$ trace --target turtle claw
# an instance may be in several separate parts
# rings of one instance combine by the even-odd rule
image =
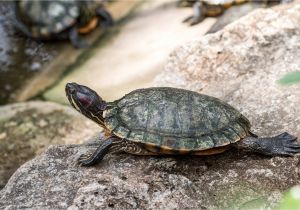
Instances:
[[[197,24],[203,21],[203,19],[205,18],[201,17],[190,16],[186,18],[182,21],[185,23],[187,23],[188,22],[190,26],[196,25]]]
[[[78,159],[78,164],[81,166],[90,166],[94,165],[102,160],[104,156],[108,153],[109,150],[112,145],[112,143],[115,138],[116,137],[111,137],[102,142],[102,143],[96,150],[96,151],[91,154],[82,154]]]
[[[284,150],[286,153],[286,155],[293,156],[296,154],[300,152],[300,148],[297,149],[293,148],[285,147]]]
[[[90,166],[91,164],[91,159],[92,161],[91,156],[87,155],[84,155],[84,154],[80,156],[77,161],[80,167],[81,166]]]
[[[81,156],[77,159],[80,160],[87,159],[92,155],[90,154],[84,154],[80,155]]]
[[[81,154],[77,160],[78,163],[81,167],[83,164],[83,163],[88,161],[91,156],[91,154],[82,154],[82,156]]]
[[[294,155],[300,153],[300,144],[296,143],[294,144],[285,144],[284,147],[284,151],[288,153],[288,154],[293,156]]]
[[[273,138],[279,139],[281,140],[283,147],[283,151],[287,153],[287,155],[292,156],[293,156],[298,153],[300,153],[300,145],[297,141],[297,137],[293,136],[286,132],[285,132]]]
[[[300,144],[296,144],[298,143],[294,144],[286,144],[285,146],[286,148],[299,149],[300,151]]]
[[[284,154],[282,155],[286,155],[293,156],[299,153],[300,153],[300,145],[297,141],[297,137],[293,136],[286,132],[283,133],[275,137],[274,136],[274,140],[280,141],[282,145],[282,151],[280,151]]]
[[[181,21],[184,23],[189,22],[193,17],[194,16],[189,16],[187,17],[183,20]]]
[[[240,144],[247,149],[263,154],[271,156],[293,156],[299,154],[300,154],[300,143],[298,142],[297,141],[297,137],[293,136],[286,132],[283,133],[278,135],[274,137],[266,138],[259,138],[251,137],[247,138],[240,143]]]

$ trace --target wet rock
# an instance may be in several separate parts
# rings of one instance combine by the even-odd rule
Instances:
[[[99,131],[99,127],[89,120],[84,118],[71,109],[71,108],[47,102],[30,102],[26,103],[22,103],[0,107],[0,189],[4,186],[8,179],[19,166],[44,150],[50,145],[55,144],[60,144],[81,143],[89,137]]]
[[[95,150],[95,146],[65,145],[51,147],[41,155],[21,166],[11,178],[6,186],[0,193],[0,206],[9,209],[34,208],[39,209],[105,209],[109,208],[124,209],[230,209],[258,207],[274,208],[282,196],[282,192],[299,183],[299,157],[269,157],[232,150],[219,155],[199,157],[178,156],[174,157],[147,157],[124,154],[107,155],[101,163],[94,167],[87,168],[76,166],[76,160],[81,154]],[[299,24],[300,20],[300,5],[294,5],[258,11],[227,27],[224,30],[178,48],[171,56],[164,73],[157,80],[157,85],[165,85],[183,87],[219,97],[233,105],[247,116],[253,124],[253,130],[259,135],[272,135],[286,130],[299,136],[300,128],[299,88],[295,86],[284,88],[277,86],[275,82],[285,73],[299,68],[300,38]]]

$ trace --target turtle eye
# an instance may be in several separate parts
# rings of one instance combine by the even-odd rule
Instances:
[[[79,92],[77,92],[76,95],[78,99],[78,100],[83,106],[87,107],[91,105],[93,101],[92,102],[92,98],[87,95],[83,94]]]

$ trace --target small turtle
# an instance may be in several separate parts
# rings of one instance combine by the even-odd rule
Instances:
[[[273,156],[281,155],[286,156],[292,156],[300,152],[300,144],[297,143],[297,137],[291,135],[286,132],[274,137],[266,138],[259,138],[250,131],[250,123],[247,118],[231,106],[224,102],[216,98],[187,90],[165,87],[159,87],[143,89],[139,89],[131,92],[120,99],[113,102],[105,102],[96,92],[85,86],[79,85],[75,83],[68,83],[66,86],[66,94],[71,105],[78,111],[104,128],[107,136],[93,154],[89,155],[83,155],[78,159],[80,165],[89,166],[96,164],[108,153],[119,152],[121,151],[138,155],[160,155],[164,154],[199,155],[208,155],[220,153],[232,147],[247,149],[251,151]]]
[[[192,3],[193,10],[193,14],[182,21],[185,22],[189,22],[190,25],[194,25],[199,23],[202,22],[205,17],[216,17],[220,15],[227,9],[232,6],[237,5],[238,5],[249,2],[254,2],[266,4],[272,3],[272,4],[284,2],[289,2],[292,0],[185,0],[185,5],[191,5]]]
[[[108,26],[113,24],[113,20],[110,14],[103,8],[102,4],[89,0],[82,1],[72,0],[35,1],[29,0],[22,0],[18,1],[15,1],[14,5],[15,9],[15,25],[26,35],[33,38],[41,40],[58,39],[69,39],[76,48],[83,48],[88,46],[84,40],[80,38],[79,34],[86,34],[90,32],[99,25],[104,26]]]

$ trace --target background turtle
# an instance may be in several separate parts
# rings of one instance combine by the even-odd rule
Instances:
[[[234,5],[237,5],[242,4],[248,2],[254,2],[266,4],[272,3],[273,4],[284,2],[289,2],[293,0],[183,0],[183,5],[189,6],[189,5],[193,7],[193,14],[182,21],[185,22],[189,22],[191,26],[199,23],[202,22],[205,17],[216,17],[222,14],[225,10]]]
[[[85,34],[90,32],[99,25],[105,26],[112,25],[113,21],[111,16],[103,7],[101,3],[90,0],[81,1],[73,0],[61,0],[43,1],[22,0],[14,2],[16,18],[15,25],[26,35],[33,38],[42,40],[55,39],[65,39],[69,38],[73,45],[78,48],[87,47],[87,43],[80,38],[78,34]]]
[[[140,155],[180,154],[201,155],[208,155],[220,153],[232,147],[247,149],[251,151],[273,156],[278,155],[283,155],[292,156],[300,152],[300,144],[297,143],[297,137],[291,135],[286,132],[274,137],[268,138],[259,138],[250,132],[250,124],[247,118],[231,106],[218,99],[213,97],[182,89],[162,87],[143,89],[139,89],[131,92],[120,99],[113,102],[105,102],[96,92],[85,86],[79,85],[75,83],[68,83],[66,86],[66,94],[70,103],[75,109],[103,127],[106,131],[107,139],[104,140],[93,154],[88,156],[84,155],[79,158],[79,164],[86,166],[90,166],[100,161],[106,153],[123,151],[128,153]]]

